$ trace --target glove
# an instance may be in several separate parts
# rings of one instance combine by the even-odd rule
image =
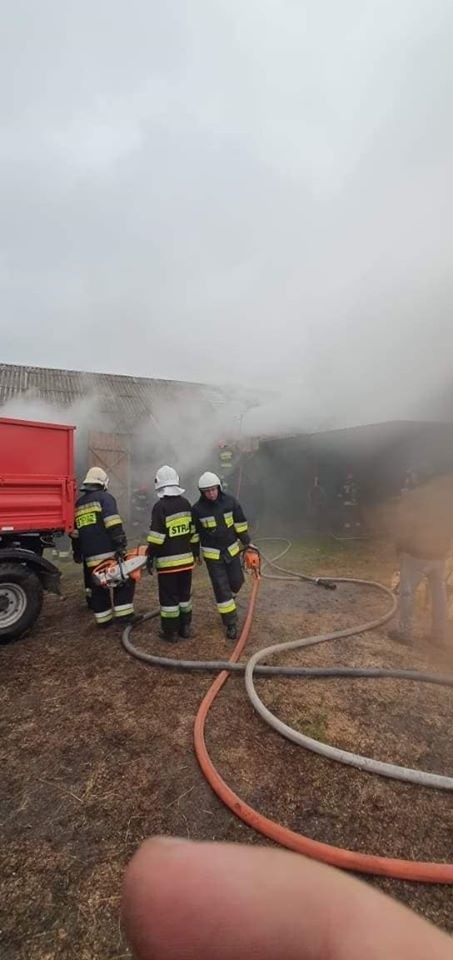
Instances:
[[[118,548],[115,553],[115,558],[119,560],[124,561],[126,557],[126,552],[125,548]]]
[[[147,555],[147,559],[146,564],[147,572],[151,575],[153,574],[154,558],[151,556]]]
[[[250,543],[245,546],[244,545],[244,550],[248,550],[249,549],[256,552],[260,557],[260,552],[258,548],[251,542]]]

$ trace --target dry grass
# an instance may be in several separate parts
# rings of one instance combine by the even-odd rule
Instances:
[[[200,775],[192,750],[192,722],[209,677],[150,670],[123,653],[117,632],[96,632],[84,607],[76,570],[66,564],[66,602],[48,596],[38,628],[20,642],[0,649],[3,673],[0,819],[2,839],[1,955],[6,960],[118,960],[129,956],[119,927],[118,912],[121,878],[125,863],[145,836],[156,833],[257,843],[262,841],[219,804]],[[239,679],[231,680],[214,707],[208,726],[209,747],[223,777],[248,801],[264,813],[320,840],[380,854],[450,861],[453,857],[453,811],[447,794],[388,781],[322,760],[279,738],[254,714]],[[450,745],[451,693],[444,689],[389,681],[274,681],[258,681],[264,700],[282,718],[314,736],[385,759],[453,774]],[[347,586],[333,594],[309,586],[263,581],[249,650],[280,640],[355,622],[383,607],[380,598]],[[422,638],[415,652],[394,648],[383,631],[365,637],[329,644],[292,656],[292,662],[393,665],[439,668]],[[389,582],[394,562],[383,547],[333,545],[297,548],[287,564],[328,574],[370,574]],[[218,624],[203,570],[196,577],[195,614],[199,637],[170,651],[173,656],[221,657],[229,651]],[[444,927],[452,930],[451,893],[447,888],[378,881],[380,885]],[[170,652],[155,638],[155,624],[136,630],[137,641],[146,649]],[[155,582],[147,580],[141,582],[137,604],[142,610],[154,605]],[[240,600],[242,611],[246,608],[247,587]]]

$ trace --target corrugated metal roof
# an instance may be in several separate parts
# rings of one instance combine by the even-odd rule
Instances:
[[[56,407],[68,407],[80,401],[89,401],[90,397],[96,400],[96,407],[99,411],[108,413],[119,429],[133,429],[134,425],[149,416],[158,420],[160,403],[164,401],[179,402],[193,398],[207,413],[230,399],[221,389],[201,384],[110,374],[89,373],[80,371],[0,364],[0,407],[15,398],[41,401]]]

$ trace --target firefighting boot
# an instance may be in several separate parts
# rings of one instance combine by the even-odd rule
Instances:
[[[178,640],[178,635],[174,633],[168,633],[162,630],[158,630],[158,635],[159,639],[163,640],[168,643],[176,643]]]
[[[183,608],[180,612],[178,634],[181,639],[189,639],[193,638],[197,634],[191,629],[192,616],[192,612],[190,609],[186,612]]]
[[[116,618],[115,622],[123,629],[127,626],[131,625],[136,625],[143,621],[143,614],[131,613],[126,616],[122,617]]]
[[[232,641],[236,640],[238,635],[237,628],[237,620],[235,620],[230,622],[227,626],[226,631],[226,635],[227,639]]]
[[[164,641],[168,643],[174,643],[178,641],[178,634],[179,622],[171,621],[170,623],[166,618],[161,624],[158,634],[159,638]]]

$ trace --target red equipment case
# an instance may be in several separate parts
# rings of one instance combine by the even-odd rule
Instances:
[[[5,418],[0,418],[0,533],[32,531],[63,531],[68,533],[73,529],[75,490],[74,467],[74,427],[70,426]]]

